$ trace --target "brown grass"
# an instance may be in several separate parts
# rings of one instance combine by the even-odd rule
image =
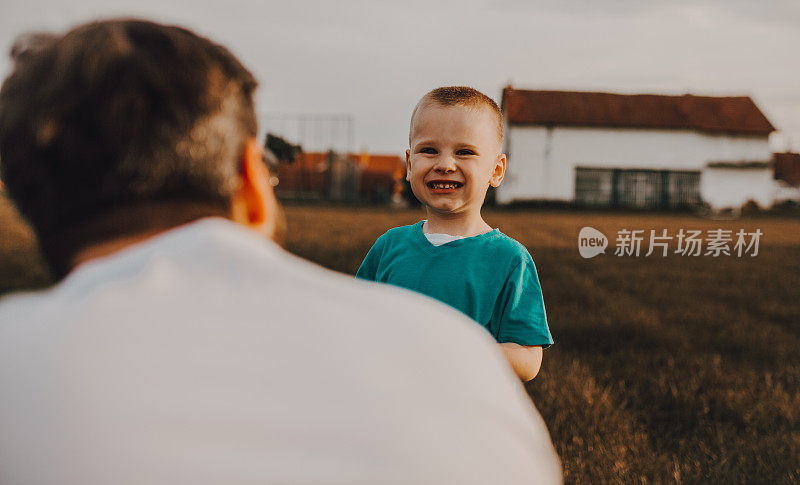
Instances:
[[[486,220],[529,247],[536,261],[556,345],[546,351],[542,373],[526,387],[548,425],[570,483],[708,483],[794,483],[800,478],[800,219],[759,216],[732,221],[713,221],[684,214],[644,214],[531,209],[514,211],[487,211]],[[287,249],[337,271],[353,273],[377,236],[392,226],[415,222],[423,216],[419,210],[287,206]],[[618,229],[666,229],[673,235],[680,229],[760,229],[764,233],[758,257],[688,257],[684,256],[616,257],[612,252],[586,261],[577,254],[577,233],[582,226],[593,226],[614,240]],[[13,218],[8,205],[0,203],[0,290],[40,286],[47,282],[28,230]]]

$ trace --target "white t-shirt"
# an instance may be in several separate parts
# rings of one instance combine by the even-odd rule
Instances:
[[[240,226],[222,219],[207,219],[170,231],[112,255],[82,265],[52,289],[0,299],[0,484],[262,484],[559,483],[561,470],[543,422],[488,333],[454,310],[417,294],[378,284],[357,281],[298,259]]]
[[[425,231],[427,224],[423,225],[423,233],[428,241],[434,246],[438,246],[457,240],[466,238],[468,236],[457,235],[453,235],[442,233],[430,233]]]
[[[432,245],[437,246],[451,242],[460,239],[462,239],[466,236],[452,235],[441,233],[424,233],[425,236]]]

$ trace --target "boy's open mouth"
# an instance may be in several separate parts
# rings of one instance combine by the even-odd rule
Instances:
[[[456,189],[462,187],[464,183],[452,181],[432,181],[427,183],[427,185],[430,189],[437,190],[441,190]]]

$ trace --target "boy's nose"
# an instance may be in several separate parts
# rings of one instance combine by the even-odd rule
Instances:
[[[456,166],[452,157],[446,156],[442,156],[437,159],[437,162],[433,169],[439,172],[445,173],[452,172],[456,170]]]

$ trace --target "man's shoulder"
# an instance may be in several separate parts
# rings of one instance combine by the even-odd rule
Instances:
[[[7,323],[30,319],[33,313],[38,312],[45,311],[50,298],[47,297],[51,290],[44,289],[36,291],[24,291],[16,292],[0,296],[0,322]],[[0,323],[0,332],[8,328]]]

